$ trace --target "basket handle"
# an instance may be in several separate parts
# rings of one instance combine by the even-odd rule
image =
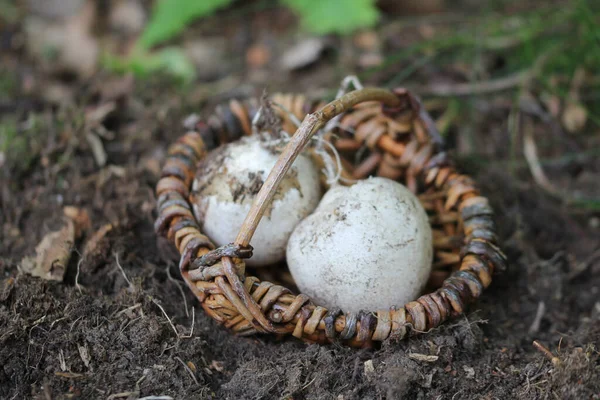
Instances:
[[[396,107],[401,104],[398,96],[392,92],[384,89],[374,88],[365,88],[350,92],[331,102],[315,112],[306,116],[301,124],[284,149],[256,196],[235,240],[234,244],[243,247],[248,246],[266,209],[271,202],[281,181],[297,157],[313,135],[331,119],[360,103],[368,101],[379,101],[389,107]]]

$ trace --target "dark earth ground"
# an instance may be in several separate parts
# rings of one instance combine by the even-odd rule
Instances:
[[[380,349],[358,350],[335,345],[321,346],[263,337],[236,338],[207,317],[178,278],[176,251],[152,232],[155,215],[153,190],[168,144],[185,131],[181,123],[192,112],[209,113],[215,103],[240,94],[259,94],[266,83],[272,91],[307,89],[307,93],[318,96],[334,88],[347,72],[335,57],[329,54],[315,66],[296,72],[244,73],[243,60],[233,59],[218,78],[182,94],[159,78],[135,82],[130,90],[126,79],[100,73],[85,80],[39,68],[21,49],[2,54],[2,78],[15,80],[0,101],[2,117],[19,119],[23,141],[6,153],[0,184],[0,399],[135,398],[160,395],[175,398],[230,398],[359,399],[382,398],[447,399],[600,399],[600,222],[598,209],[568,206],[541,190],[532,178],[521,154],[509,162],[511,147],[507,129],[510,95],[473,96],[468,104],[476,110],[468,117],[471,143],[466,143],[464,130],[454,126],[447,134],[450,148],[462,169],[472,174],[494,206],[504,248],[511,265],[465,315],[428,334],[382,345]],[[546,173],[559,188],[597,198],[600,191],[600,159],[588,150],[598,147],[598,125],[588,124],[589,134],[575,136],[549,135],[547,123],[532,118]],[[63,282],[47,281],[24,274],[20,268],[22,256],[31,255],[44,236],[60,226],[64,206],[74,206],[88,214],[89,227],[85,217]],[[99,168],[88,135],[97,132],[100,125],[109,133],[99,135],[107,156],[107,165]],[[227,22],[240,25],[254,38],[266,33],[264,14],[245,24],[238,18]],[[49,100],[48,87],[59,84],[69,88],[67,105]],[[95,125],[89,113],[111,102],[117,106]],[[561,360],[554,364],[532,345],[534,339],[547,346]],[[374,86],[389,81],[389,71],[373,75],[366,81]],[[339,43],[352,61],[352,43]],[[222,16],[216,16],[205,29],[214,31]],[[402,37],[419,36],[410,28]]]

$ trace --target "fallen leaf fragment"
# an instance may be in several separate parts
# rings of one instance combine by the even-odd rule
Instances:
[[[410,353],[412,354],[408,354],[408,357],[416,361],[430,362],[434,362],[438,360],[439,357],[435,355],[428,355],[416,353]]]
[[[218,372],[222,372],[224,369],[224,362],[220,361],[212,360],[210,365],[209,368]]]
[[[319,38],[309,38],[300,42],[286,50],[282,56],[280,62],[282,68],[288,71],[292,71],[306,67],[315,62],[319,59],[325,48],[325,42]]]
[[[368,360],[364,362],[364,373],[366,377],[370,380],[374,378],[376,374],[375,367],[374,368],[373,360]]]
[[[36,248],[36,253],[35,257],[26,257],[22,260],[21,265],[22,270],[30,275],[39,277],[48,280],[62,281],[70,258],[72,249],[75,241],[75,225],[72,219],[64,218],[63,226],[60,230],[51,232],[45,235]]]
[[[467,379],[473,379],[475,376],[475,371],[473,367],[468,366],[464,365],[466,366],[463,366],[463,370],[465,371]]]
[[[72,206],[64,206],[63,211],[64,215],[74,221],[75,227],[75,236],[78,237],[85,231],[89,230],[91,227],[91,221],[89,215],[85,209],[80,208]]]
[[[100,247],[108,233],[113,230],[114,226],[110,223],[104,225],[94,233],[91,236],[85,245],[83,252],[83,258],[85,259],[96,256],[98,254],[104,253],[106,246],[107,245]]]
[[[92,367],[91,369],[90,364],[91,358],[88,349],[86,345],[79,345],[80,344],[77,345],[80,356],[85,366],[92,371]]]
[[[11,277],[4,279],[0,282],[0,302],[3,302],[7,300],[11,293],[14,287],[15,283],[15,279]]]

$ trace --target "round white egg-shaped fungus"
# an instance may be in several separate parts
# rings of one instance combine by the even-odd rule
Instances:
[[[234,241],[255,197],[279,156],[279,152],[263,142],[258,136],[249,136],[223,146],[213,151],[200,163],[192,188],[192,200],[195,217],[201,225],[201,229],[218,247]],[[300,154],[279,186],[273,200],[259,224],[251,243],[254,248],[253,257],[245,261],[251,266],[265,266],[284,260],[286,247],[290,234],[299,222],[313,211],[319,202],[321,192],[318,169],[310,157]]]
[[[293,232],[287,245],[287,262],[293,277],[300,291],[308,295],[318,304],[328,308],[339,307],[344,311],[357,312],[361,310],[373,311],[402,305],[417,298],[424,287],[430,274],[433,254],[432,234],[427,215],[416,196],[400,183],[384,178],[370,178],[359,182],[350,187],[335,186],[327,192],[314,212],[300,223]]]

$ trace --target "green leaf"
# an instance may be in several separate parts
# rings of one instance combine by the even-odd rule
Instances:
[[[302,24],[305,29],[316,34],[322,34],[335,33],[346,34],[351,32],[358,28],[368,27],[374,25],[380,16],[375,4],[377,0],[282,0],[282,2],[300,15]]]
[[[119,58],[109,54],[105,54],[103,58],[103,65],[110,70],[117,72],[133,72],[137,77],[144,78],[156,73],[164,73],[176,79],[182,83],[190,83],[195,79],[196,75],[195,67],[182,50],[177,47],[167,47],[155,52],[147,52],[144,50],[139,50],[126,59]]]
[[[139,42],[141,46],[147,49],[159,43],[170,39],[182,31],[191,22],[195,19],[209,14],[232,3],[235,0],[158,0],[155,5],[149,22],[146,26]]]

